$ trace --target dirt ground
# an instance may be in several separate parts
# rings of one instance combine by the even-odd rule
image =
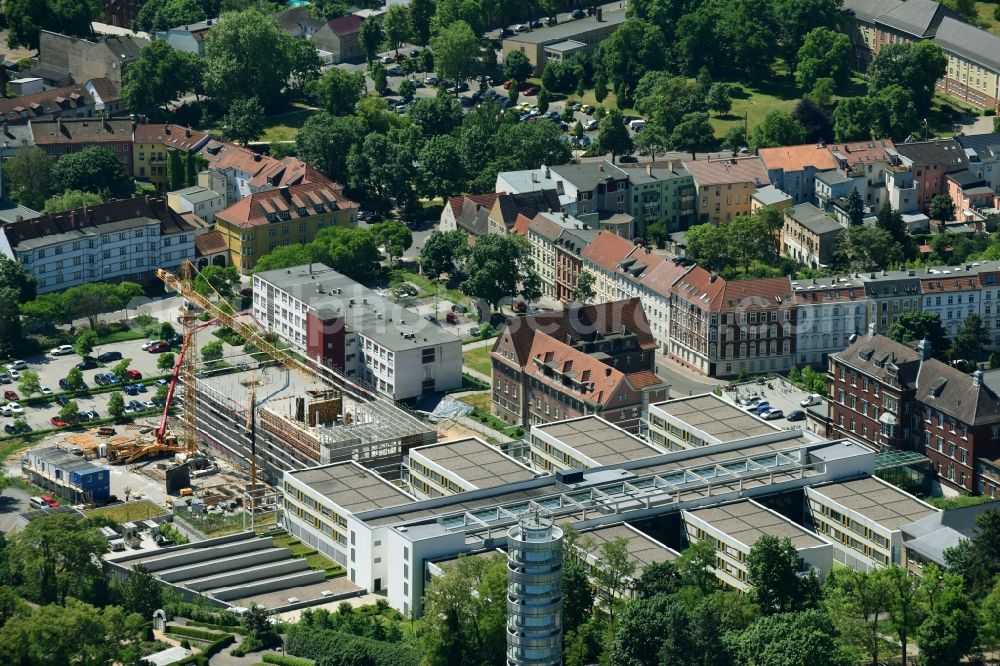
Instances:
[[[37,51],[26,49],[22,47],[12,48],[8,46],[8,30],[0,30],[0,55],[7,61],[16,62],[23,58],[36,56]]]

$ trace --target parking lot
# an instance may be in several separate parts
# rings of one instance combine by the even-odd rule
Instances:
[[[768,421],[778,427],[787,428],[799,427],[806,428],[806,420],[802,420],[791,422],[786,417],[795,410],[805,412],[806,408],[800,405],[801,401],[807,398],[810,394],[779,377],[766,380],[762,383],[756,381],[739,384],[730,384],[727,389],[735,387],[735,390],[723,390],[723,397],[730,402],[745,401],[752,396],[758,396],[761,401],[766,401],[773,409],[779,409],[783,412],[784,417]]]

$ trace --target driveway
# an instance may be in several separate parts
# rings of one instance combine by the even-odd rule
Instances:
[[[13,528],[16,522],[17,514],[27,511],[29,508],[29,495],[20,489],[14,488],[6,488],[0,495],[0,533],[6,534]],[[2,471],[6,473],[5,467]]]

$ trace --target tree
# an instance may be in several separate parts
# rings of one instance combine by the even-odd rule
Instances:
[[[40,392],[40,380],[37,372],[29,370],[26,370],[21,372],[20,378],[18,382],[18,386],[22,394],[26,397],[33,395]]]
[[[747,559],[748,578],[753,587],[751,593],[752,597],[759,605],[763,614],[781,613],[792,610],[805,610],[814,604],[819,595],[818,582],[814,575],[801,579],[798,574],[799,568],[797,551],[788,538],[779,539],[771,535],[762,535],[754,544]]]
[[[113,150],[107,147],[91,146],[77,152],[68,154],[60,158],[52,168],[52,179],[55,191],[78,190],[90,192],[106,192],[111,196],[117,198],[128,198],[134,191],[134,186],[121,161]]]
[[[328,227],[318,233],[313,243],[313,252],[316,260],[357,281],[364,281],[372,275],[373,267],[380,258],[380,253],[369,229],[336,227]]]
[[[421,273],[428,276],[432,279],[436,279],[443,274],[450,274],[455,270],[457,263],[464,255],[468,246],[466,234],[459,229],[443,232],[435,229],[426,240],[421,250],[419,262],[420,262]]]
[[[731,152],[734,157],[740,152],[739,151],[747,148],[747,138],[744,125],[740,124],[729,128],[725,133],[721,143],[722,147]]]
[[[836,140],[841,142],[868,139],[873,139],[872,129],[880,112],[880,104],[876,101],[866,97],[845,98],[838,103],[833,113],[834,123],[834,132]]]
[[[614,608],[619,596],[623,594],[628,587],[635,569],[635,562],[629,556],[627,540],[621,538],[613,541],[607,541],[601,544],[599,562],[593,572],[596,595],[603,602],[613,622],[614,618]]]
[[[62,513],[36,519],[17,535],[9,547],[12,567],[18,571],[23,581],[22,589],[28,599],[42,604],[53,603],[65,605],[69,596],[85,601],[95,599],[104,583],[102,556],[109,548],[107,541],[96,528],[74,515]]]
[[[1000,510],[992,509],[984,512],[976,520],[976,528],[973,538],[962,540],[958,546],[945,551],[945,560],[950,571],[954,571],[963,580],[965,588],[974,599],[981,599],[991,590],[1000,572]]]
[[[214,341],[202,346],[201,351],[202,359],[207,362],[221,359],[223,355],[223,347],[221,341]]]
[[[892,566],[885,569],[876,570],[878,575],[883,577],[888,595],[888,611],[890,623],[895,631],[900,644],[901,663],[906,663],[908,641],[920,624],[924,613],[924,609],[921,579],[910,574],[906,567]]]
[[[503,299],[513,297],[517,292],[517,286],[528,274],[531,265],[530,250],[525,238],[509,234],[488,234],[478,237],[471,248],[465,263],[467,277],[461,286],[462,291],[468,295],[483,299],[496,310]]]
[[[789,113],[782,111],[772,111],[752,130],[749,141],[749,147],[753,151],[759,148],[800,144],[805,140],[805,130],[800,123],[793,119]]]
[[[391,5],[382,20],[386,44],[397,53],[400,46],[409,37],[410,29],[409,9],[404,5]]]
[[[370,65],[370,74],[372,79],[375,92],[380,96],[385,96],[388,91],[388,85],[387,72],[385,67],[381,62],[377,61]]]
[[[948,60],[940,45],[928,40],[923,40],[913,44],[903,43],[888,44],[878,52],[869,64],[868,73],[869,95],[876,96],[892,85],[897,85],[911,94],[917,116],[922,117],[929,111],[936,82],[946,74]]]
[[[388,220],[371,225],[371,232],[376,243],[383,246],[390,260],[390,263],[402,256],[405,251],[412,245],[412,233],[406,225],[396,220]]]
[[[432,136],[419,152],[421,190],[428,197],[440,196],[445,201],[454,194],[463,190],[468,180],[464,165],[459,159],[456,164],[455,156],[460,149],[459,140],[450,135]]]
[[[101,194],[97,193],[67,190],[61,195],[56,195],[46,200],[43,210],[46,213],[56,213],[68,211],[84,207],[84,206],[93,205],[104,203],[104,198]]]
[[[566,556],[564,551],[562,586],[563,606],[562,611],[562,624],[564,632],[574,631],[590,617],[594,603],[593,590],[586,572],[571,556]]]
[[[317,0],[310,2],[309,9],[309,13],[317,19],[324,22],[344,16],[348,12],[349,8],[348,4],[339,0]]]
[[[978,360],[983,354],[983,346],[991,337],[989,329],[983,319],[978,314],[972,314],[967,317],[959,328],[952,342],[949,352],[950,358],[958,360]]]
[[[930,209],[930,218],[944,223],[955,219],[955,208],[953,200],[947,195],[939,195],[932,198]]]
[[[634,590],[637,597],[641,599],[648,599],[660,594],[670,595],[676,593],[683,586],[684,582],[675,562],[666,561],[652,563],[644,568],[641,575],[634,585]]]
[[[459,21],[441,29],[431,41],[431,47],[434,54],[437,74],[441,77],[459,82],[464,81],[474,76],[478,67],[479,48],[479,41],[469,24],[463,21]]]
[[[0,353],[8,357],[12,356],[23,343],[21,316],[22,307],[18,303],[16,290],[8,287],[0,287]]]
[[[842,231],[837,238],[836,255],[838,259],[838,263],[852,270],[862,271],[879,270],[898,263],[902,258],[899,246],[893,239],[889,233],[882,229],[863,225],[856,225]]]
[[[66,423],[73,423],[77,421],[79,417],[79,408],[78,403],[74,400],[69,400],[66,404],[61,407],[58,413],[58,419]]]
[[[669,145],[672,149],[690,152],[693,160],[698,151],[707,151],[714,147],[717,142],[714,134],[714,130],[710,124],[708,114],[703,112],[693,112],[685,115],[675,127],[669,138]]]
[[[97,333],[92,329],[86,329],[79,334],[74,342],[73,348],[75,353],[84,358],[90,356],[99,339]]]
[[[729,238],[724,226],[709,223],[693,225],[686,233],[685,239],[686,245],[686,256],[710,271],[717,272],[726,266],[729,261]]]
[[[444,572],[426,592],[424,617],[425,629],[420,638],[421,653],[428,666],[449,666],[457,664],[497,663],[503,659],[505,641],[504,636],[507,612],[506,575],[505,559],[501,557],[487,558],[461,556],[447,566]]]
[[[125,380],[132,360],[131,358],[124,358],[112,367],[111,372],[113,374],[120,380]]]
[[[884,577],[872,573],[855,571],[851,569],[841,569],[830,573],[826,586],[825,603],[834,625],[848,644],[854,645],[868,657],[872,666],[878,666],[880,659],[888,650],[882,629],[880,617],[887,612],[890,604],[890,593]]]
[[[176,330],[173,325],[169,322],[161,322],[159,330],[159,336],[161,340],[166,340],[176,334]]]
[[[434,0],[411,0],[409,5],[410,21],[410,25],[413,33],[412,37],[416,43],[422,46],[426,46],[430,40],[431,21],[435,11]]]
[[[208,297],[216,295],[224,299],[233,297],[240,282],[240,276],[237,270],[233,267],[208,266],[198,272],[193,281],[193,288],[202,295]],[[170,335],[160,336],[164,339]]]
[[[332,116],[345,116],[353,113],[356,105],[365,91],[365,77],[360,71],[350,73],[337,68],[328,68],[319,79],[312,84],[311,90],[319,100],[323,108]]]
[[[410,102],[415,95],[417,88],[416,82],[412,79],[408,78],[399,83],[397,92],[404,101]]]
[[[862,224],[864,216],[864,204],[860,194],[856,188],[852,188],[847,198],[845,206],[845,212],[847,213],[850,225],[857,226]]]
[[[84,388],[85,386],[82,370],[76,367],[72,367],[68,372],[65,381],[69,390],[78,390]]]
[[[731,90],[728,84],[717,82],[711,85],[706,94],[705,101],[706,108],[719,114],[726,114],[731,110],[732,106]]]
[[[547,114],[549,107],[549,94],[547,89],[543,87],[538,94],[536,105],[540,114]]]
[[[748,666],[847,666],[854,663],[839,644],[838,637],[832,626],[830,617],[821,610],[807,610],[766,616],[759,619],[750,626],[734,635],[727,642],[732,645],[736,663]]]
[[[163,40],[157,40],[142,49],[137,57],[124,72],[121,96],[127,110],[137,114],[144,113],[154,107],[161,107],[165,110],[168,103],[189,91],[203,91],[202,78],[205,70],[201,60],[196,54],[179,51]]]
[[[845,33],[822,27],[813,30],[806,35],[803,45],[799,50],[795,75],[796,83],[802,91],[811,91],[819,79],[824,78],[832,79],[836,87],[842,87],[849,81],[851,73],[852,45],[849,37]]]
[[[125,406],[123,394],[118,391],[113,391],[109,397],[108,406],[108,412],[110,416],[117,419],[122,417],[125,412]]]
[[[274,19],[256,9],[227,13],[211,30],[205,40],[205,88],[212,91],[213,99],[227,109],[234,100],[255,97],[267,109],[280,102],[280,93],[290,76],[292,69],[292,37],[275,23]]]
[[[503,64],[503,73],[506,78],[514,82],[522,82],[527,80],[533,72],[533,68],[526,54],[519,50],[513,50],[505,56]]]
[[[938,571],[936,566],[931,565],[924,570],[922,591],[927,601],[926,616],[916,632],[916,642],[920,652],[920,665],[925,666],[956,666],[975,649],[978,639],[978,629],[975,605],[962,586],[962,580],[956,573]]]
[[[350,185],[355,189],[369,194],[371,208],[382,215],[390,211],[394,202],[397,207],[405,207],[413,197],[413,183],[416,173],[413,156],[408,145],[385,134],[373,132],[368,134],[360,145],[356,145],[351,149],[347,162]]]
[[[670,133],[657,122],[649,120],[642,130],[636,137],[634,141],[635,147],[641,154],[650,156],[651,160],[655,162],[657,155],[665,153],[670,142]],[[578,121],[579,131],[578,135],[575,127],[573,132],[575,136],[582,136],[584,132],[582,124]]]
[[[8,43],[9,47],[22,46],[34,50],[39,49],[39,31],[44,30],[79,37],[89,37],[92,33],[90,22],[95,18],[94,5],[86,2],[75,2],[68,0],[8,0],[4,5],[3,11],[8,33]]]
[[[261,136],[264,131],[264,110],[255,96],[250,98],[236,99],[230,105],[223,119],[224,131],[226,138],[236,141],[244,147]]]
[[[583,304],[587,304],[595,298],[596,294],[594,286],[596,279],[593,273],[588,270],[581,270],[575,287],[573,292],[574,300]]]
[[[362,22],[359,34],[359,39],[362,49],[365,54],[366,62],[371,63],[375,61],[385,37],[381,21],[373,20]]]
[[[942,356],[946,350],[946,333],[941,323],[940,317],[937,313],[917,311],[903,312],[887,329],[885,335],[891,339],[901,343],[925,340],[930,343],[932,352],[938,357]]]
[[[819,104],[807,97],[802,99],[795,107],[792,112],[791,117],[803,127],[805,135],[804,137],[806,142],[816,143],[834,140],[833,120],[831,114]]]
[[[891,202],[887,201],[880,210],[877,216],[876,227],[887,231],[893,239],[898,245],[904,257],[910,256],[912,245],[912,239],[909,235],[905,224],[900,213],[892,208]]]
[[[635,666],[657,666],[661,664],[674,664],[678,662],[661,658],[661,652],[668,637],[685,641],[688,636],[685,625],[687,619],[682,607],[672,598],[665,595],[658,595],[648,600],[634,601],[626,604],[615,627],[614,638],[608,653],[609,658],[608,663]]]
[[[163,603],[163,589],[160,583],[149,572],[142,564],[132,566],[121,587],[122,604],[126,612],[136,613],[143,618],[151,618],[154,611],[162,607]]]
[[[346,183],[348,179],[346,165],[347,157],[352,147],[361,141],[365,132],[363,122],[355,117],[335,117],[327,112],[321,110],[307,120],[296,136],[296,146],[298,157],[328,176],[336,182]]]
[[[408,114],[411,120],[420,130],[423,135],[427,138],[450,133],[461,125],[464,117],[461,105],[455,97],[440,89],[436,96],[417,100],[411,108]]]
[[[43,150],[36,146],[18,148],[12,157],[3,162],[3,176],[9,187],[10,196],[17,202],[29,208],[36,210],[42,209],[52,189],[52,169],[55,161]]]
[[[619,97],[619,104],[624,100],[630,100],[639,82],[647,72],[665,69],[668,48],[662,30],[657,26],[641,19],[628,18],[619,28],[600,44],[595,59],[599,64],[602,71],[613,85]]]
[[[160,354],[157,360],[157,369],[165,371],[172,371],[174,367],[176,360],[174,353],[170,352]]]
[[[749,271],[754,262],[765,262],[773,256],[774,250],[773,234],[764,217],[760,215],[738,216],[730,222],[726,231],[728,238],[728,256],[743,266],[745,273]]]
[[[634,145],[627,128],[624,124],[623,114],[617,109],[612,109],[600,122],[598,136],[598,150],[602,153],[611,153],[613,164],[617,156],[631,153],[634,149]]]
[[[779,54],[788,61],[790,70],[797,70],[798,64],[796,57],[808,38],[816,29],[825,28],[834,29],[839,27],[841,21],[840,0],[775,0],[772,4],[773,16],[777,26]]]

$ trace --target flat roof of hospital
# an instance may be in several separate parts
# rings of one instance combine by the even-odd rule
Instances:
[[[650,457],[664,452],[642,439],[596,416],[587,416],[579,418],[532,427],[532,433],[540,432],[558,440],[602,466]]]
[[[410,502],[416,499],[380,476],[352,461],[312,468],[287,472],[292,478],[309,485],[312,490],[325,496],[342,508],[353,513],[396,506]]]
[[[428,445],[411,449],[410,456],[416,453],[424,458],[452,472],[478,488],[489,488],[535,478],[536,474],[528,468],[492,446],[475,437],[459,440]]]
[[[939,511],[905,492],[875,477],[867,477],[850,481],[832,483],[809,488],[812,492],[819,494],[891,530],[896,530],[902,526],[939,512]]]
[[[750,437],[772,433],[779,429],[717,396],[712,393],[655,403],[655,407],[682,421],[689,426],[723,442],[727,442]]]
[[[589,540],[593,544],[592,548],[585,549],[594,557],[600,559],[602,544],[622,539],[628,542],[627,552],[629,557],[637,566],[632,578],[638,578],[646,567],[652,564],[668,561],[673,561],[678,557],[678,553],[658,542],[648,535],[627,523],[619,523],[581,533],[581,540]]]
[[[798,550],[825,545],[825,541],[784,517],[750,500],[742,500],[733,503],[693,510],[685,512],[709,524],[732,539],[750,548],[764,535],[770,535],[780,538],[788,537]]]

